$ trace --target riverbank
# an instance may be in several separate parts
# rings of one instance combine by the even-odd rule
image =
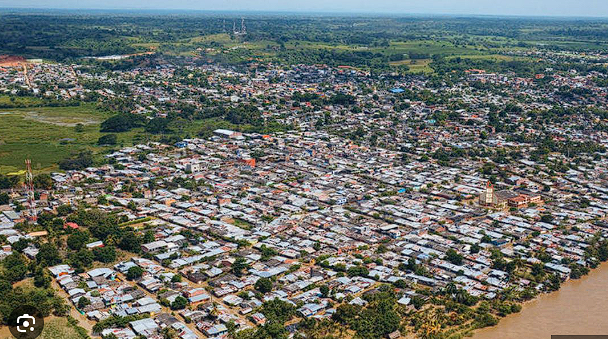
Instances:
[[[558,291],[547,294],[543,294],[531,301],[523,304],[522,311],[508,316],[500,320],[498,325],[476,331],[471,338],[476,339],[550,339],[551,335],[608,335],[608,301],[608,263],[603,263],[597,268],[592,270],[588,275],[576,280],[570,280],[562,285]]]

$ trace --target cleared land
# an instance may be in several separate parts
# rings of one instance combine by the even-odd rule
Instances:
[[[108,118],[112,113],[100,111],[90,104],[71,107],[37,107],[0,109],[0,173],[5,174],[24,175],[24,160],[28,158],[32,160],[32,166],[35,173],[48,172],[58,170],[58,162],[85,149],[99,155],[114,148],[110,146],[101,146],[97,145],[98,138],[106,133],[99,132],[101,122]],[[172,131],[184,137],[190,137],[199,135],[208,136],[212,135],[212,131],[218,128],[239,129],[239,127],[219,118],[212,118],[201,120],[191,121],[181,120],[175,121],[169,126]],[[160,140],[164,135],[153,135],[145,132],[143,128],[136,128],[131,131],[122,133],[116,133],[118,140],[116,147],[132,145],[145,140]],[[241,128],[251,127],[242,124]]]
[[[432,73],[433,69],[429,66],[432,60],[429,59],[408,59],[404,60],[390,62],[390,66],[396,66],[405,65],[409,67],[409,72],[414,73]]]
[[[76,152],[87,149],[97,149],[96,142],[103,133],[99,133],[99,124],[111,114],[96,110],[94,107],[84,105],[73,107],[34,107],[15,109],[0,109],[0,173],[11,173],[23,170],[25,158],[31,158],[34,171],[48,171],[57,169],[57,162]],[[133,133],[124,133],[119,135],[119,143],[132,143]],[[78,124],[82,124],[81,130],[76,129]]]
[[[45,325],[43,330],[41,334],[37,339],[82,339],[80,335],[77,333],[73,327],[69,326],[67,318],[60,318],[52,316],[45,319]],[[0,338],[7,339],[14,339],[10,332],[7,326],[2,326],[0,329]]]

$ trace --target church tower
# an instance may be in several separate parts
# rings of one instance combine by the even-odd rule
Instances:
[[[489,206],[494,204],[494,188],[492,183],[488,181],[486,185],[486,190],[482,193],[480,195],[479,200],[480,204],[485,206]]]

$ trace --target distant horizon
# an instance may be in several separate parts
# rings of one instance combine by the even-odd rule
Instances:
[[[473,18],[477,17],[484,18],[500,18],[515,19],[519,18],[538,19],[567,19],[590,20],[599,19],[604,20],[608,20],[608,14],[603,16],[579,15],[548,15],[532,14],[528,15],[522,14],[494,14],[472,13],[447,13],[425,12],[376,12],[354,11],[311,11],[277,10],[216,10],[194,9],[161,9],[147,8],[143,9],[135,8],[68,8],[34,7],[6,7],[0,6],[0,15],[11,13],[52,14],[67,14],[72,13],[95,14],[114,13],[137,14],[155,14],[168,15],[175,14],[184,15],[189,14],[193,15],[208,14],[234,14],[255,16],[266,15],[323,16],[350,17],[354,16],[367,17],[447,17]]]
[[[608,0],[582,0],[574,2],[569,0],[511,0],[507,2],[498,0],[425,0],[424,2],[412,0],[384,0],[373,2],[362,0],[309,0],[305,1],[295,0],[287,2],[280,0],[199,0],[194,2],[189,0],[174,0],[170,2],[162,0],[106,0],[102,2],[90,0],[21,0],[17,3],[13,0],[0,0],[0,11],[78,11],[179,12],[279,14],[355,15],[408,16],[471,16],[577,18],[608,18]]]

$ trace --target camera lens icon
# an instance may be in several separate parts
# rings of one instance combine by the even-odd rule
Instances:
[[[34,339],[40,335],[44,326],[44,319],[41,313],[35,308],[31,306],[24,305],[17,308],[12,312],[9,318],[9,329],[12,335],[17,339]]]
[[[32,333],[35,329],[34,325],[30,327],[30,324],[35,325],[36,319],[32,316],[31,316],[27,313],[23,315],[18,317],[17,322],[17,331],[22,333],[26,333],[29,329]]]

